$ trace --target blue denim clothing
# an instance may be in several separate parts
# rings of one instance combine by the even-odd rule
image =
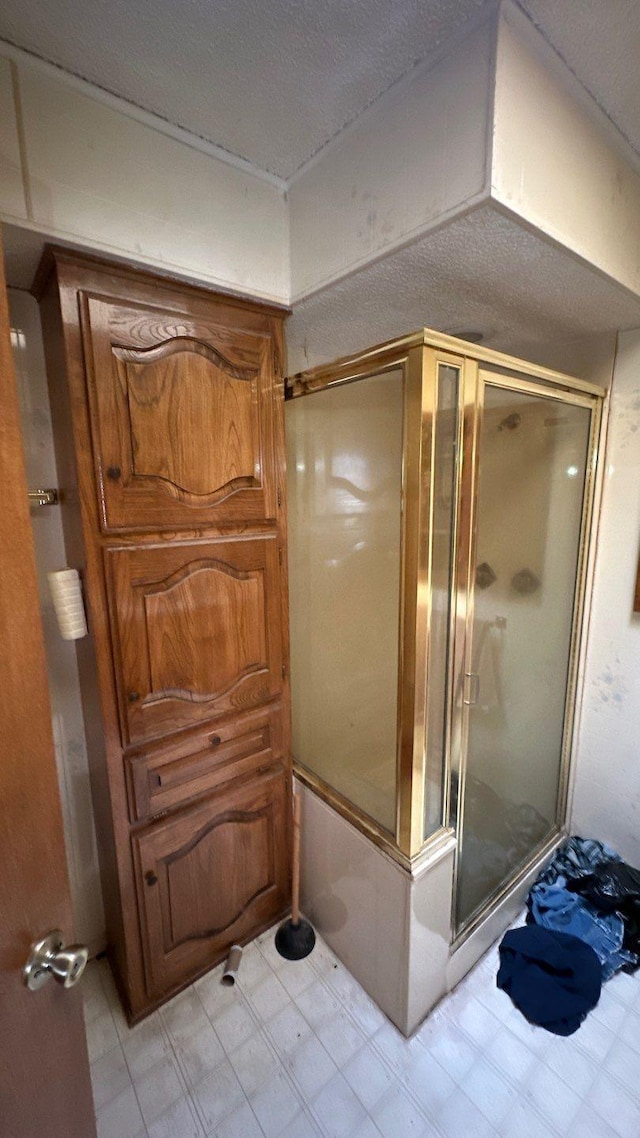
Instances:
[[[607,861],[621,861],[620,855],[605,844],[593,839],[586,839],[576,836],[568,839],[556,852],[550,863],[539,875],[536,884],[554,884],[560,875],[567,879],[577,879],[592,874],[597,866]]]
[[[623,948],[624,922],[617,913],[602,914],[589,905],[580,894],[569,892],[565,876],[558,876],[553,884],[547,884],[539,879],[531,890],[528,903],[531,916],[537,925],[576,937],[590,946],[595,952],[602,966],[602,980],[606,981],[626,964],[638,963],[635,954]]]

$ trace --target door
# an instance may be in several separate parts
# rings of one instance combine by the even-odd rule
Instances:
[[[93,442],[102,527],[106,531],[136,529],[158,530],[263,520],[275,516],[273,445],[271,340],[220,326],[200,318],[84,296],[81,312],[86,355]]]
[[[591,471],[593,421],[598,412],[598,401],[591,396],[553,391],[535,383],[480,371],[477,400],[466,401],[477,408],[474,431],[469,431],[465,454],[476,453],[467,629],[459,697],[466,746],[458,784],[459,793],[456,928],[458,933],[476,922],[519,873],[524,872],[564,825],[567,767],[570,748],[584,543]],[[472,501],[474,488],[468,481],[464,491]]]
[[[287,821],[288,777],[281,766],[259,776],[229,788],[160,822],[133,838],[138,878],[142,932],[150,996],[158,995],[214,965],[225,955],[231,945],[261,931],[280,917],[288,904],[289,860]]]
[[[81,998],[78,988],[66,990],[51,980],[37,993],[26,988],[21,974],[32,943],[56,928],[71,940],[72,921],[39,607],[32,536],[28,507],[2,258],[0,251],[0,485],[2,489],[2,539],[0,543],[0,721],[3,739],[0,766],[0,953],[0,1129],[7,1138],[32,1138],[36,1134],[63,1135],[67,1138],[93,1138],[95,1127]]]
[[[119,647],[118,686],[125,744],[155,738],[221,715],[245,710],[278,696],[282,685],[283,643],[280,606],[279,551],[275,536],[107,550],[106,556],[116,631],[113,642]]]

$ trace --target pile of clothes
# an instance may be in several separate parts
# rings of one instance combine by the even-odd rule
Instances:
[[[616,852],[598,841],[573,837],[563,844],[532,887],[527,902],[527,926],[507,932],[500,946],[500,966],[496,985],[507,992],[528,1020],[560,1035],[572,1034],[599,1000],[602,984],[618,971],[634,972],[640,965],[640,871],[625,863]]]

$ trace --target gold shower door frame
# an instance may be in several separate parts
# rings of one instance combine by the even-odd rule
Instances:
[[[452,925],[456,945],[476,927],[496,903],[555,841],[563,826],[566,811],[579,651],[587,571],[587,556],[593,508],[595,476],[604,389],[580,380],[425,328],[417,333],[295,375],[286,381],[286,399],[305,397],[316,391],[396,370],[402,370],[403,400],[402,520],[396,775],[396,827],[393,836],[319,776],[293,759],[296,776],[400,864],[413,873],[439,858],[445,850],[455,849],[453,898],[455,906],[459,868],[459,847],[464,823],[462,808],[470,716],[463,700],[463,676],[470,668],[474,581],[479,448],[484,386],[493,382],[510,389],[591,408],[592,414],[581,526],[577,584],[575,594],[556,824],[546,843],[487,899],[486,906],[459,930]],[[449,645],[449,676],[443,761],[441,825],[425,840],[425,808],[428,783],[426,698],[432,606],[432,546],[436,472],[434,462],[439,365],[459,369],[457,461],[452,516],[453,571]]]
[[[604,390],[558,373],[540,374],[544,370],[521,364],[524,374],[518,374],[513,361],[505,360],[502,367],[496,359],[486,368],[481,358],[465,377],[463,404],[464,433],[466,441],[461,473],[460,502],[468,503],[468,516],[457,547],[455,582],[457,617],[454,638],[454,671],[457,683],[450,711],[452,725],[449,779],[450,792],[449,823],[456,834],[452,904],[453,949],[465,940],[518,881],[525,877],[540,859],[556,845],[565,825],[577,694],[578,669],[587,582],[589,543],[593,514],[598,454],[601,433]],[[455,913],[458,891],[464,822],[463,807],[469,745],[470,704],[464,699],[464,676],[472,673],[472,666],[478,499],[480,453],[479,448],[486,389],[488,385],[565,404],[583,407],[590,412],[590,419],[570,641],[556,811],[556,815],[547,835],[521,864],[487,896],[483,905],[457,926]]]

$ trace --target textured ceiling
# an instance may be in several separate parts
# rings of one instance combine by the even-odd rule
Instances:
[[[638,61],[640,57],[640,0],[518,0],[519,5],[552,45],[563,60],[633,147],[640,155],[640,82],[638,78]]]
[[[145,0],[137,3],[126,0],[50,0],[6,0],[0,8],[0,36],[252,162],[256,166],[286,178],[394,82],[486,6],[487,0],[232,0]]]
[[[455,334],[466,329],[482,331],[485,345],[548,363],[549,344],[640,325],[640,301],[581,261],[525,229],[490,206],[485,206],[301,303],[295,309],[287,325],[290,374],[415,330],[423,325]]]
[[[86,0],[6,0],[0,9],[0,37],[42,57],[286,179],[394,82],[494,0],[292,0],[147,0],[143,2]],[[640,0],[515,0],[640,154],[640,84],[637,80],[637,63],[640,52]]]

